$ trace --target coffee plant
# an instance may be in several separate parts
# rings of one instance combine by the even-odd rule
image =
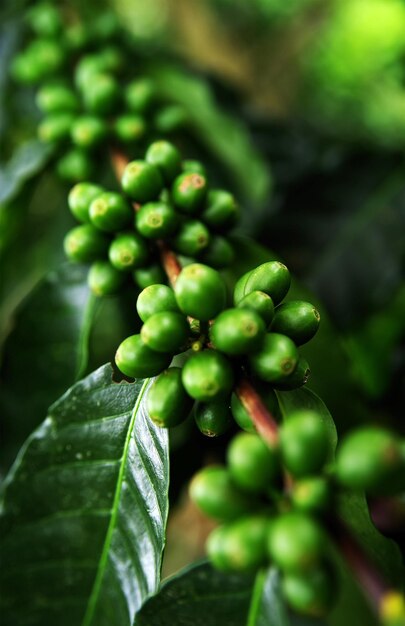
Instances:
[[[330,396],[336,419],[316,392],[328,379],[328,363],[336,359],[328,314],[320,301],[299,284],[280,257],[245,236],[257,225],[272,228],[259,203],[271,186],[264,165],[241,126],[197,83],[190,86],[175,58],[171,69],[162,70],[152,52],[143,50],[109,9],[42,2],[30,4],[9,65],[11,88],[32,104],[30,116],[16,105],[22,149],[5,132],[4,155],[17,151],[2,173],[1,255],[6,285],[1,314],[4,451],[1,520],[1,614],[3,626],[204,624],[237,626],[362,625],[401,626],[405,625],[404,570],[397,529],[404,520],[405,441],[395,426],[360,417],[341,370],[337,400]],[[185,497],[194,514],[183,527],[204,523],[205,557],[162,579],[164,546],[170,554],[169,504],[179,508]],[[45,245],[32,244],[29,233],[43,227]],[[283,5],[270,2],[268,9],[284,15]],[[51,196],[59,197],[55,211],[46,206]],[[196,111],[202,100],[211,112]],[[67,260],[58,266],[61,248]],[[38,140],[29,137],[35,126]]]

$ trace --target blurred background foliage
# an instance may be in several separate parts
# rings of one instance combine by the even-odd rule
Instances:
[[[323,396],[341,430],[368,419],[403,428],[405,349],[405,288],[404,284],[405,226],[405,2],[398,0],[150,0],[75,1],[66,6],[67,17],[77,9],[91,21],[102,7],[110,7],[133,36],[134,72],[152,75],[162,94],[186,113],[187,126],[173,136],[188,157],[204,159],[213,183],[233,189],[244,205],[241,232],[252,235],[258,243],[284,259],[298,280],[295,293],[317,300],[325,320],[309,354],[314,374],[310,385]],[[33,89],[17,87],[8,70],[13,55],[23,47],[27,34],[24,17],[29,2],[5,0],[0,17],[0,251],[1,272],[0,335],[2,358],[0,403],[3,413],[4,467],[10,463],[26,435],[44,417],[47,406],[78,377],[112,357],[114,346],[137,325],[133,316],[135,293],[130,293],[95,304],[88,294],[84,272],[63,268],[62,237],[71,224],[65,201],[69,186],[57,180],[53,168],[54,154],[35,138],[39,117]],[[240,242],[241,257],[233,275],[269,256],[262,248],[244,248]],[[199,460],[191,450],[188,469],[178,468],[178,481],[191,474]],[[106,182],[111,175],[102,166],[98,175]],[[183,445],[181,432],[174,437],[174,445]],[[31,372],[28,386],[19,376]]]

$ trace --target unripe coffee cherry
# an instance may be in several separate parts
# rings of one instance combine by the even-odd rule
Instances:
[[[79,108],[79,101],[74,91],[68,87],[62,84],[47,84],[40,88],[36,97],[36,102],[39,109],[44,113],[48,114],[66,112],[76,112]]]
[[[130,224],[133,216],[133,211],[121,194],[112,192],[103,192],[94,199],[91,204],[89,210],[90,219],[94,226],[104,231],[111,232],[123,229]]]
[[[190,159],[182,160],[182,170],[183,172],[199,174],[202,176],[207,177],[207,172],[205,166],[199,161]]]
[[[135,221],[136,227],[140,234],[146,238],[153,239],[165,238],[174,234],[178,227],[179,223],[179,216],[170,205],[165,202],[159,201],[157,202],[149,202],[143,205],[140,210],[136,213]]]
[[[292,301],[281,304],[276,308],[273,322],[271,328],[272,332],[276,332],[284,334],[291,338],[297,345],[301,345],[309,341],[316,333],[318,329],[320,321],[320,315],[316,308],[310,303],[302,301]]]
[[[106,253],[109,245],[109,240],[105,235],[89,224],[84,224],[74,228],[68,232],[64,240],[64,249],[67,256],[70,260],[82,263],[88,263],[103,257]]]
[[[208,555],[215,567],[224,571],[253,572],[267,563],[266,545],[269,523],[269,517],[262,515],[249,515],[226,524],[214,530],[208,538],[206,546]]]
[[[336,581],[329,568],[317,565],[314,569],[307,571],[303,574],[295,573],[287,573],[282,579],[282,587],[283,593],[289,605],[299,613],[319,618],[327,614],[330,610],[334,602],[336,594]]]
[[[29,45],[24,54],[26,61],[34,65],[35,69],[36,78],[38,82],[43,79],[51,76],[60,70],[61,70],[65,61],[65,51],[60,43],[47,38],[45,39],[36,39]]]
[[[215,437],[224,434],[229,428],[232,422],[232,417],[228,400],[206,403],[198,402],[195,404],[194,416],[197,426],[201,433],[209,437]]]
[[[247,281],[252,271],[248,271],[240,277],[236,283],[234,289],[233,296],[234,306],[238,306],[239,302],[245,297],[245,289]]]
[[[176,426],[183,422],[187,417],[191,410],[193,403],[189,396],[185,392],[181,379],[181,369],[176,367],[171,367],[160,374],[149,389],[147,399],[147,408],[149,416],[156,425],[168,428]]]
[[[206,226],[201,221],[193,219],[190,219],[182,223],[176,235],[173,240],[173,247],[175,251],[183,255],[191,257],[197,256],[208,247],[210,240],[210,234]]]
[[[257,506],[256,500],[239,490],[233,482],[227,469],[221,466],[210,466],[199,471],[194,477],[190,485],[190,496],[193,502],[208,516],[219,520],[231,520],[252,512]]]
[[[174,204],[183,212],[192,215],[200,212],[207,193],[207,181],[205,177],[200,174],[186,172],[181,174],[174,180],[172,188],[172,196]]]
[[[218,272],[208,266],[196,263],[185,267],[179,275],[174,288],[177,302],[182,312],[199,320],[206,321],[212,319],[224,308],[226,299],[226,289],[224,281]]]
[[[385,429],[377,427],[363,427],[347,435],[338,448],[336,460],[336,472],[339,481],[348,488],[365,491],[371,493],[395,493],[401,490],[405,485],[405,461],[401,449],[401,443],[395,435]]]
[[[130,144],[137,142],[145,136],[147,129],[146,121],[141,116],[134,114],[125,114],[117,117],[114,122],[114,132],[119,141]]]
[[[147,262],[149,255],[148,247],[144,239],[142,239],[135,231],[119,234],[111,244],[109,250],[109,257],[110,261],[115,268],[122,271],[130,270],[143,265]]]
[[[276,306],[285,296],[289,290],[291,279],[288,269],[283,263],[276,261],[272,261],[260,265],[249,273],[245,280],[243,289],[235,288],[235,296],[237,291],[240,298],[256,290],[262,291],[270,295]]]
[[[95,198],[102,194],[104,190],[100,186],[87,182],[81,182],[74,186],[69,193],[68,198],[68,204],[71,212],[78,221],[83,223],[90,222],[89,210],[92,202]]]
[[[197,400],[205,402],[216,401],[226,398],[231,392],[234,381],[233,370],[228,360],[221,354],[213,350],[205,350],[201,352],[193,354],[184,365],[182,375],[183,384],[190,396]]]
[[[142,78],[133,81],[128,84],[125,90],[124,96],[126,104],[130,111],[140,114],[147,112],[150,109],[155,97],[155,88],[153,82],[147,78]]]
[[[92,113],[99,115],[104,115],[110,113],[115,109],[120,98],[120,88],[118,82],[112,75],[105,73],[98,73],[93,75],[92,75],[86,88],[82,92],[85,108]]]
[[[162,284],[166,279],[166,275],[160,264],[156,263],[145,267],[138,268],[133,271],[133,276],[135,284],[142,290],[146,288],[155,284]]]
[[[235,255],[232,245],[222,236],[210,234],[209,244],[199,255],[201,262],[216,269],[220,269],[228,267],[233,262]]]
[[[67,112],[59,112],[51,114],[40,123],[38,127],[38,135],[41,141],[48,143],[59,143],[65,141],[69,138],[72,125],[74,122],[75,118],[74,114]]]
[[[157,133],[162,135],[167,135],[185,128],[189,121],[189,116],[186,110],[182,105],[176,104],[164,106],[162,108],[158,109],[154,116],[153,125]]]
[[[115,361],[121,372],[127,376],[135,378],[145,378],[158,375],[169,366],[172,358],[171,355],[156,352],[152,350],[143,343],[140,334],[127,337],[119,346],[115,356]]]
[[[292,373],[284,379],[280,381],[273,383],[275,388],[281,390],[289,390],[296,389],[303,386],[307,383],[311,373],[309,365],[307,360],[303,356],[299,356],[299,359],[296,367]]]
[[[217,316],[210,331],[210,336],[215,348],[229,355],[241,355],[250,353],[259,349],[265,335],[265,325],[261,317],[253,311],[244,309],[234,309],[236,308],[223,311]]]
[[[302,572],[312,568],[318,563],[325,549],[325,538],[322,530],[316,521],[306,514],[299,512],[289,512],[279,516],[271,523],[268,536],[268,549],[270,557],[278,567],[287,572]]]
[[[284,335],[276,333],[270,333],[265,336],[260,350],[249,357],[249,362],[252,372],[261,379],[265,381],[275,383],[284,379],[293,372],[297,364],[299,356],[297,349],[293,341]]]
[[[152,349],[159,352],[175,354],[185,348],[190,330],[186,318],[181,313],[170,311],[163,311],[155,314],[148,318],[142,327],[140,334],[143,342]]]
[[[105,57],[101,54],[97,54],[88,54],[81,57],[76,66],[74,76],[75,85],[83,92],[87,89],[93,77],[108,71],[108,63]]]
[[[38,35],[51,38],[58,35],[62,27],[61,17],[57,8],[50,3],[46,2],[41,2],[36,5],[31,7],[28,12],[26,18],[27,21],[32,30]]]
[[[273,485],[279,473],[279,461],[277,453],[269,448],[258,435],[250,433],[239,433],[234,437],[229,446],[227,452],[227,462],[232,478],[237,486],[246,491],[257,494],[266,493]]]
[[[208,192],[206,206],[201,215],[201,219],[211,228],[219,232],[225,232],[235,225],[239,216],[239,208],[233,195],[227,191],[215,189]]]
[[[108,128],[104,120],[93,116],[83,116],[76,119],[71,128],[71,136],[73,143],[82,148],[87,149],[93,148],[105,140],[108,134]]]
[[[331,500],[331,495],[330,486],[326,478],[321,476],[312,476],[303,478],[294,482],[291,493],[291,499],[295,508],[308,513],[324,513],[329,507]]]
[[[136,305],[138,314],[142,321],[145,322],[152,316],[159,312],[168,311],[179,312],[179,310],[173,290],[169,286],[162,284],[152,284],[146,288],[139,294]]]
[[[181,173],[181,154],[173,144],[165,140],[161,140],[151,144],[148,149],[145,156],[146,161],[158,167],[163,178],[166,184],[170,183]]]
[[[125,274],[124,274],[113,267],[108,261],[101,260],[93,263],[88,274],[88,284],[93,293],[98,296],[105,296],[117,293],[125,282]]]
[[[231,408],[233,416],[238,425],[244,430],[251,433],[256,433],[256,427],[252,420],[252,419],[235,393],[233,393],[231,399]],[[265,406],[273,416],[278,417],[280,412],[276,395],[271,387],[255,382],[255,388]]]
[[[93,162],[89,155],[81,149],[72,149],[65,153],[63,157],[58,160],[56,168],[59,177],[71,183],[85,180],[91,177],[93,170]]]
[[[121,182],[124,190],[133,200],[141,204],[153,200],[157,199],[163,188],[163,180],[159,170],[156,166],[141,160],[137,160],[131,162],[125,167]]]
[[[291,472],[293,476],[300,477],[315,474],[320,471],[327,459],[330,447],[328,433],[326,425],[321,416],[313,411],[303,409],[292,413],[284,423],[280,429],[280,442],[282,458],[287,470]]]
[[[245,296],[238,302],[237,307],[252,310],[261,316],[267,328],[271,323],[274,316],[274,305],[271,297],[267,294],[261,291],[253,291]]]

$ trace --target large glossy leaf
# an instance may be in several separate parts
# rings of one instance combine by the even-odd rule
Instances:
[[[0,205],[8,202],[14,197],[25,183],[29,179],[40,171],[46,164],[52,152],[49,146],[37,140],[31,140],[19,146],[9,163],[0,168]]]
[[[14,329],[4,346],[2,366],[0,372],[1,385],[0,394],[0,407],[2,415],[2,467],[6,466],[13,458],[27,436],[40,424],[49,405],[54,401],[81,376],[87,366],[89,335],[97,304],[95,297],[91,295],[87,286],[87,267],[65,263],[59,270],[50,272],[26,300],[14,320]]]
[[[1,573],[2,625],[51,626],[131,626],[135,613],[149,594],[156,592],[159,580],[167,514],[168,472],[168,441],[166,431],[155,428],[146,415],[144,399],[148,382],[114,383],[111,366],[104,366],[76,385],[51,407],[47,418],[28,440],[6,482],[2,508],[1,529],[2,538],[1,561],[6,564]]]

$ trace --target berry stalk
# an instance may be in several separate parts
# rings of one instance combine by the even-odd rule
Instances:
[[[236,388],[236,394],[253,421],[259,434],[271,447],[275,447],[278,442],[278,425],[274,418],[266,407],[250,382],[246,378],[242,378],[239,382]]]

